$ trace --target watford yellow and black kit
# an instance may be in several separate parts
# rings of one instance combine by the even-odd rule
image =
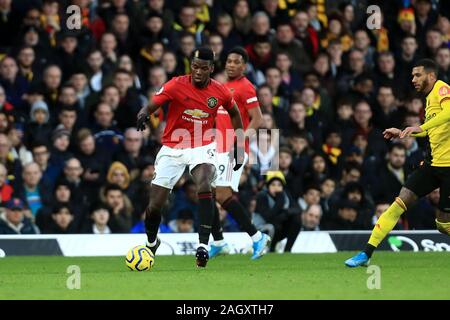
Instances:
[[[434,84],[433,88],[426,98],[425,121],[421,127],[424,131],[415,135],[417,137],[423,137],[428,136],[431,152],[431,157],[426,161],[415,171],[410,175],[404,186],[415,193],[418,197],[422,197],[428,194],[434,190],[440,187],[440,194],[439,209],[445,212],[450,212],[450,86],[444,82],[439,80]]]

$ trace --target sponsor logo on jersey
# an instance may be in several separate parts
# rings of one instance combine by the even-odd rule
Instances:
[[[205,118],[209,116],[209,113],[202,111],[204,110],[196,109],[188,109],[183,112],[183,113],[189,115],[193,118],[202,119],[200,118]]]

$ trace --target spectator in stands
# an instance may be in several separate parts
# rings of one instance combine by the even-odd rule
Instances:
[[[120,102],[120,94],[119,90],[116,86],[111,84],[111,85],[104,86],[104,87],[101,92],[101,99],[100,97],[101,102],[108,104],[112,109],[113,112],[116,112]]]
[[[387,84],[381,84],[378,89],[376,98],[377,104],[374,120],[378,128],[384,129],[394,127],[400,122],[399,117],[399,113],[397,112],[398,104],[396,98],[394,94],[394,90],[392,86]]]
[[[261,72],[265,72],[267,68],[271,65],[272,61],[273,54],[272,45],[270,41],[270,37],[265,34],[256,37],[254,41],[250,42],[246,47],[246,51],[248,52],[249,56],[249,61],[253,67],[257,70]]]
[[[321,182],[320,186],[321,190],[321,195],[320,204],[323,210],[324,214],[324,215],[328,215],[331,208],[330,207],[330,201],[331,197],[335,191],[336,187],[336,181],[331,178],[326,178]]]
[[[70,207],[70,211],[73,216],[71,230],[76,233],[78,232],[81,226],[84,222],[85,216],[84,209],[83,205],[74,201],[71,187],[70,183],[66,180],[61,180],[56,183],[52,196],[51,202],[46,204],[38,210],[35,221],[37,226],[42,230],[50,230],[55,227],[54,221],[52,217],[56,206],[65,206]]]
[[[448,83],[450,82],[450,47],[446,46],[448,47],[443,46],[438,49],[436,55],[436,61],[439,66],[440,70],[439,71],[439,79],[440,79],[445,82]]]
[[[9,234],[38,234],[39,230],[34,224],[29,217],[25,217],[24,211],[26,208],[25,204],[18,198],[13,198],[7,202],[3,212],[0,213],[0,234],[4,235]]]
[[[281,52],[285,52],[289,54],[293,63],[293,69],[303,74],[311,70],[312,62],[305,50],[302,43],[299,40],[295,39],[295,35],[292,26],[287,22],[280,22],[277,26],[276,31],[277,29],[275,41],[273,43],[273,50],[275,54]]]
[[[307,12],[300,10],[291,18],[292,25],[295,33],[295,37],[301,41],[306,53],[307,53],[311,60],[315,58],[319,51],[319,41],[318,34],[310,24],[310,19]]]
[[[85,188],[85,183],[82,179],[83,169],[80,162],[77,158],[72,157],[67,160],[64,165],[63,173],[59,178],[59,180],[66,180],[70,185],[73,194],[73,198],[75,202],[83,205],[87,205],[89,200],[93,196],[89,194],[89,189]]]
[[[110,234],[113,232],[109,226],[110,220],[110,215],[109,208],[103,204],[99,204],[92,207],[94,208],[91,210],[90,219],[86,226],[82,229],[82,233],[97,234]]]
[[[303,180],[298,172],[296,172],[292,166],[293,159],[292,150],[288,147],[280,147],[279,154],[279,169],[283,174],[285,178],[286,182],[286,189],[289,191],[293,198],[298,198],[301,193],[303,184]]]
[[[172,232],[179,233],[193,233],[194,231],[194,216],[192,211],[186,208],[187,209],[180,210],[177,215],[176,219],[175,219],[170,222],[169,221],[169,226]]]
[[[414,230],[418,229],[433,230],[435,227],[435,218],[438,210],[440,196],[438,188],[429,194],[425,197],[420,200],[417,205],[408,212],[406,216],[406,221],[403,221],[403,223],[408,222],[408,229]]]
[[[7,112],[1,111],[0,112],[0,133],[9,134],[7,133],[11,130],[13,123],[13,121],[11,121],[11,117]]]
[[[85,187],[89,189],[91,194],[96,194],[106,177],[106,173],[110,162],[111,155],[104,149],[97,147],[95,138],[94,137],[89,129],[83,128],[78,133],[77,141],[78,149],[76,156],[83,168],[83,173],[82,178],[85,184]]]
[[[106,181],[111,184],[114,184],[120,186],[125,193],[126,193],[129,187],[131,179],[128,170],[125,165],[120,162],[116,161],[111,164],[111,165],[108,170],[106,177]]]
[[[24,129],[22,124],[18,123],[15,127],[10,129],[8,133],[8,137],[11,142],[11,151],[13,159],[17,159],[24,165],[32,161],[32,154],[23,143],[24,137]]]
[[[117,68],[126,70],[132,74],[132,86],[139,90],[143,87],[142,86],[141,82],[137,73],[135,65],[130,56],[126,54],[124,54],[119,57]],[[151,52],[155,60],[155,63],[159,64],[162,56],[163,50],[163,45],[157,42],[152,45]],[[142,69],[148,70],[148,68],[144,68]]]
[[[374,198],[378,200],[381,199],[385,199],[388,201],[394,201],[410,172],[408,171],[405,165],[406,161],[406,148],[403,144],[395,143],[390,146],[387,156],[386,164],[381,168],[376,180],[377,184],[373,189]]]
[[[139,175],[139,171],[138,167],[140,161],[143,157],[142,147],[143,143],[142,135],[134,128],[130,128],[125,131],[123,144],[121,148],[114,156],[114,160],[119,161],[125,165],[129,171],[131,180],[133,180]]]
[[[286,128],[287,116],[286,111],[282,108],[278,108],[274,106],[273,102],[274,98],[274,94],[273,94],[271,89],[267,84],[262,86],[258,89],[257,94],[258,98],[262,112],[268,113],[272,115],[275,121],[276,127],[281,128]]]
[[[51,163],[57,166],[62,167],[67,160],[72,157],[72,153],[69,149],[70,143],[70,132],[63,128],[56,128],[52,133],[51,140],[53,144],[51,150],[51,157],[50,159]]]
[[[119,233],[126,233],[130,232],[132,225],[132,215],[133,211],[132,207],[127,207],[125,201],[124,194],[120,186],[116,185],[107,185],[104,189],[104,193],[102,194],[105,200],[105,203],[108,207],[111,214],[110,221],[110,225],[111,229]]]
[[[135,116],[141,107],[141,103],[137,92],[135,88],[133,88],[133,74],[128,71],[123,69],[119,69],[114,73],[113,80],[114,85],[119,89],[120,99],[119,105],[115,113],[115,119],[117,123],[118,128],[122,131],[129,127],[135,126]]]
[[[74,217],[70,207],[65,204],[61,204],[54,206],[51,216],[52,218],[52,222],[48,228],[42,230],[42,233],[53,234],[64,234],[77,233],[74,222]]]
[[[58,99],[60,92],[60,88],[62,80],[62,70],[58,65],[54,64],[52,65],[48,65],[45,69],[43,74],[42,85],[42,90],[44,97],[44,99],[48,106],[50,114],[57,114],[56,110],[58,110]]]
[[[45,184],[52,187],[54,183],[61,172],[62,168],[54,164],[49,161],[50,157],[49,147],[44,143],[38,142],[31,147],[31,151],[33,156],[33,161],[37,163],[41,169],[42,175],[42,179],[45,183]]]
[[[37,212],[42,206],[51,202],[51,191],[48,185],[45,185],[46,182],[42,180],[42,172],[40,167],[36,162],[32,162],[27,164],[23,167],[23,174],[22,172],[23,184],[21,185],[17,185],[14,192],[15,196],[21,198],[27,205],[31,211],[34,218],[36,216]]]
[[[7,182],[8,174],[6,167],[2,164],[0,164],[0,203],[4,204],[10,200],[12,196],[14,190],[12,186]]]
[[[22,96],[27,92],[28,88],[28,83],[26,79],[20,75],[18,66],[14,58],[9,56],[6,56],[1,60],[0,65],[0,85],[4,88],[6,95],[6,100],[19,110],[22,110],[23,105]]]
[[[13,159],[11,155],[11,142],[8,137],[8,136],[3,133],[0,133],[0,163],[4,165],[6,168],[9,176],[8,177],[9,180],[15,183],[20,183],[21,179],[22,166],[18,159]]]
[[[227,52],[236,46],[242,46],[243,42],[242,39],[248,35],[250,31],[251,27],[251,15],[248,14],[249,8],[247,1],[240,0],[236,2],[233,12],[233,17],[226,13],[222,13],[218,15],[216,25],[216,32],[223,38],[224,52]]]
[[[197,227],[198,217],[198,203],[197,188],[195,184],[192,180],[188,180],[182,184],[182,188],[180,188],[174,192],[174,200],[173,205],[170,209],[168,215],[168,219],[169,223],[176,218],[181,210],[188,209],[193,213],[194,219],[194,227]]]
[[[102,55],[101,51],[97,49],[94,49],[90,52],[89,52],[86,60],[87,64],[86,68],[86,72],[90,87],[91,87],[94,92],[98,92],[101,91],[104,82],[107,75],[110,71]],[[102,39],[107,37],[108,33],[102,34]],[[114,36],[111,37],[115,40]]]
[[[114,120],[115,114],[112,110],[112,108],[110,105],[103,102],[100,102],[97,106],[95,113],[94,112],[95,121],[90,129],[94,135],[96,142],[99,147],[113,151],[119,150],[120,143],[123,138],[122,134],[118,127],[114,124]]]
[[[30,46],[22,46],[19,50],[17,57],[17,62],[19,69],[19,73],[27,80],[29,84],[36,79],[40,77],[40,70],[38,70],[38,67],[42,67],[37,65],[36,56],[34,48]]]
[[[80,107],[84,111],[85,116],[89,116],[88,110],[89,111],[88,107],[90,106],[93,95],[92,94],[93,90],[89,85],[87,75],[82,72],[81,67],[73,73],[68,82],[70,84],[75,88],[77,97]]]
[[[398,84],[398,92],[405,92],[409,91],[411,85],[410,76],[411,71],[418,58],[418,44],[416,38],[410,34],[401,39],[401,48],[400,53],[395,60],[399,83]]]
[[[275,63],[276,67],[280,70],[281,74],[281,86],[284,87],[289,95],[294,91],[300,88],[302,84],[301,79],[298,73],[293,71],[291,67],[292,67],[292,61],[290,56],[285,52],[280,52],[276,54],[275,60],[276,58]]]
[[[57,128],[60,128],[69,131],[71,136],[71,140],[70,143],[72,148],[76,145],[76,141],[75,141],[78,134],[78,128],[77,123],[79,111],[73,106],[63,106],[59,111]]]
[[[14,110],[14,106],[6,100],[6,95],[5,90],[0,84],[0,111],[4,113],[6,116],[6,113],[10,113]]]
[[[161,61],[161,64],[165,71],[168,80],[172,79],[174,76],[178,76],[180,73],[176,55],[173,51],[165,51],[163,54]]]
[[[134,216],[134,221],[138,220],[144,211],[147,205],[148,200],[148,196],[152,179],[154,174],[154,159],[150,157],[144,157],[139,163],[137,168],[139,173],[139,176],[132,180],[129,188],[128,195],[130,199],[134,206],[135,211]]]
[[[31,108],[30,115],[30,121],[27,125],[27,130],[25,140],[26,145],[30,146],[38,141],[49,141],[51,137],[52,133],[52,127],[49,122],[50,116],[47,104],[42,100],[34,103]]]
[[[274,251],[277,243],[287,236],[288,240],[284,250],[289,253],[296,239],[301,227],[300,216],[301,211],[284,187],[286,183],[284,176],[281,172],[274,171],[267,174],[266,181],[266,188],[258,194],[257,199],[256,211],[261,215],[265,223],[269,223],[273,225],[275,230],[275,234],[271,246],[271,251]]]
[[[325,225],[323,229],[328,230],[360,230],[364,229],[364,225],[360,224],[358,221],[358,205],[354,202],[346,199],[340,201],[337,206],[337,212],[333,214]]]
[[[301,220],[302,224],[301,231],[319,231],[321,227],[319,227],[322,215],[322,209],[320,205],[312,205],[306,208],[306,210],[302,212],[301,216]]]
[[[349,91],[350,88],[357,76],[361,75],[365,71],[364,54],[361,50],[355,49],[351,49],[348,55],[348,66],[347,70],[343,70],[340,74],[337,79],[336,87],[338,92],[342,95]]]

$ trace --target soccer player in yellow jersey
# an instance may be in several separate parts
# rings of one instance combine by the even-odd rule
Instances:
[[[412,82],[417,92],[426,95],[425,123],[417,127],[408,127],[403,130],[392,128],[386,129],[383,133],[385,139],[404,138],[408,136],[423,137],[428,136],[431,149],[431,158],[424,161],[420,167],[409,176],[399,195],[391,205],[380,217],[376,223],[365,249],[344,263],[349,267],[355,267],[368,264],[373,252],[381,242],[397,223],[401,215],[419,199],[437,188],[440,188],[439,212],[435,220],[437,228],[441,233],[450,235],[450,86],[446,83],[437,79],[438,67],[434,60],[424,59],[418,62],[412,70]]]

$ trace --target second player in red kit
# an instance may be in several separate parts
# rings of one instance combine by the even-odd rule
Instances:
[[[233,192],[238,192],[240,179],[244,166],[235,171],[232,159],[229,155],[234,151],[233,147],[235,139],[232,123],[227,111],[223,108],[219,109],[216,121],[217,135],[217,178],[215,182],[216,188],[216,199],[227,212],[229,212],[238,223],[241,230],[247,232],[252,239],[253,243],[253,251],[252,260],[257,259],[264,255],[267,250],[271,240],[269,236],[258,231],[252,223],[250,215]],[[238,106],[243,123],[244,133],[246,140],[244,165],[248,161],[249,148],[247,139],[254,135],[262,122],[262,115],[259,104],[253,84],[245,77],[246,64],[248,60],[248,56],[245,49],[237,47],[228,52],[225,68],[228,80],[225,84],[232,94]],[[229,250],[223,236],[222,228],[220,227],[219,214],[217,209],[214,218],[212,233],[214,240],[211,246],[210,257],[225,253]]]

